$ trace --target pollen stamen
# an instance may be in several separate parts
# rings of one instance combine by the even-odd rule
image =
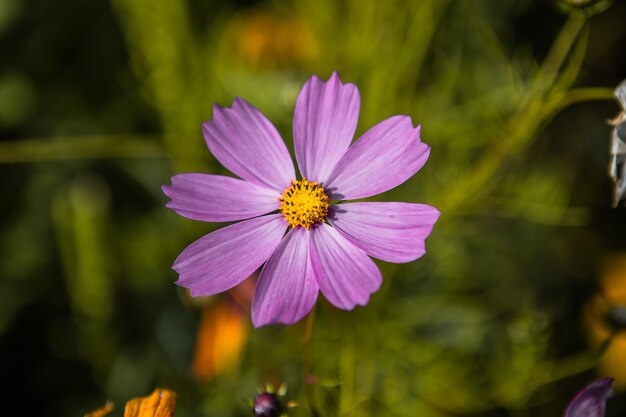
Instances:
[[[291,227],[293,228],[300,226],[308,230],[314,223],[324,221],[328,213],[329,199],[324,189],[316,182],[309,182],[305,177],[301,180],[291,180],[291,186],[284,191],[279,199],[281,203],[279,210],[285,217]]]

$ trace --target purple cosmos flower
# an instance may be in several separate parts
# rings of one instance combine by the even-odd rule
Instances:
[[[175,261],[173,269],[179,273],[177,284],[190,289],[192,296],[205,296],[223,292],[237,285],[265,263],[259,277],[252,304],[252,319],[256,328],[271,323],[293,324],[305,316],[315,304],[319,290],[336,307],[346,310],[368,303],[370,294],[380,289],[382,274],[370,257],[400,264],[417,259],[425,253],[425,241],[440,213],[433,207],[419,204],[368,202],[335,204],[341,200],[360,199],[378,194],[400,185],[417,172],[426,162],[431,148],[420,141],[420,127],[414,127],[409,116],[393,116],[372,127],[351,145],[357,124],[360,102],[359,92],[354,84],[342,83],[338,74],[334,73],[326,83],[314,75],[306,82],[297,99],[293,123],[295,155],[303,179],[297,180],[290,154],[276,129],[261,112],[242,99],[236,98],[231,108],[214,107],[214,119],[203,124],[204,137],[211,153],[229,170],[241,178],[195,173],[174,175],[171,186],[164,186],[163,191],[172,200],[166,205],[184,217],[207,222],[241,221],[204,236],[186,248]]]
[[[607,377],[602,379],[595,381],[587,386],[573,397],[565,410],[564,417],[605,417],[606,402],[613,392],[612,387],[614,379],[610,377]]]

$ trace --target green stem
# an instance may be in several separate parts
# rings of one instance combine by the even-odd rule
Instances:
[[[586,87],[584,88],[579,88],[571,90],[566,94],[561,102],[560,107],[565,108],[577,103],[589,101],[611,101],[615,100],[615,96],[614,89],[610,88],[596,87]]]
[[[543,63],[540,75],[542,79],[542,85],[548,88],[554,83],[562,66],[585,25],[586,19],[582,13],[577,13],[573,12],[569,17],[567,21],[559,33]]]
[[[319,414],[315,407],[315,397],[314,386],[311,380],[312,374],[312,359],[313,337],[314,321],[316,308],[314,307],[307,317],[305,324],[305,328],[303,342],[304,346],[303,359],[303,375],[306,400],[312,416],[317,417]]]
[[[110,136],[82,136],[58,138],[15,140],[7,142],[0,142],[0,164],[17,163],[28,163],[44,161],[79,159],[106,158],[164,158],[168,156],[160,145],[158,136],[120,135]]]

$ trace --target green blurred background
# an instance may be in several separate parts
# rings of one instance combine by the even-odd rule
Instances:
[[[558,416],[573,393],[609,368],[626,388],[626,343],[618,333],[602,358],[598,348],[611,332],[603,318],[613,305],[625,304],[626,211],[610,208],[612,186],[607,175],[610,120],[620,110],[612,96],[613,89],[626,75],[626,1],[598,2],[582,11],[563,2],[520,0],[297,0],[293,1],[129,0],[0,0],[0,178],[0,396],[3,415],[81,415],[111,399],[120,406],[131,397],[147,395],[156,385],[178,392],[177,416],[250,416],[248,401],[265,382],[288,383],[287,398],[301,403],[290,415],[309,416],[309,400],[321,416]],[[160,186],[177,172],[226,173],[205,148],[199,125],[212,117],[211,104],[229,105],[235,96],[244,97],[271,119],[291,147],[291,117],[299,88],[312,73],[327,78],[334,69],[361,89],[362,107],[357,135],[392,114],[410,114],[422,127],[422,139],[433,148],[427,166],[409,181],[379,199],[428,203],[443,211],[423,259],[402,266],[379,262],[386,281],[367,307],[344,313],[321,301],[317,306],[311,353],[312,381],[305,397],[303,324],[251,330],[244,293],[194,300],[173,284],[177,276],[169,267],[185,245],[219,226],[183,219],[165,208]],[[619,393],[610,403],[608,417],[626,414],[626,394]]]

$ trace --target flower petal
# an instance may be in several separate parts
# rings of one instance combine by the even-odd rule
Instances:
[[[206,142],[211,152],[220,163],[229,170],[243,179],[257,185],[268,187],[281,192],[289,186],[291,180],[295,178],[295,172],[288,150],[276,129],[268,119],[257,109],[241,98],[236,98],[231,108],[223,108],[214,104],[214,119],[203,124],[203,131]]]
[[[322,223],[310,231],[311,235],[311,260],[316,279],[323,294],[333,305],[341,309],[350,310],[357,305],[364,305],[368,303],[370,294],[378,290],[382,282],[382,275],[375,263],[361,250],[348,241],[329,225]]]
[[[268,213],[277,209],[281,205],[278,201],[279,192],[238,179],[224,176],[194,173],[173,175],[171,186],[163,186],[162,190],[172,200],[165,205],[180,215],[191,219],[209,222],[225,222],[246,219]]]
[[[312,181],[324,182],[337,162],[346,151],[352,141],[357,124],[360,107],[360,97],[357,87],[350,83],[343,84],[338,74],[334,72],[328,81],[324,82],[316,76],[312,76],[305,84],[299,94],[295,108],[293,124],[294,145],[297,161],[302,175]]]
[[[375,195],[393,188],[404,182],[417,172],[425,163],[428,158],[430,150],[429,146],[420,141],[420,127],[414,128],[410,116],[394,116],[376,125],[363,134],[348,150],[335,167],[327,182],[325,187],[331,198],[346,199],[357,199]]]
[[[313,273],[309,255],[309,233],[300,226],[291,230],[285,237],[264,266],[258,281],[252,305],[252,319],[254,326],[258,327],[274,323],[292,324],[302,319],[312,308],[317,298],[318,286]]]
[[[340,234],[369,255],[388,262],[401,263],[412,261],[422,256],[425,252],[425,240],[431,232],[440,212],[431,206],[419,204],[387,202],[383,203],[375,202],[364,202],[362,203],[350,203],[331,206],[330,222]]]
[[[602,379],[595,381],[587,386],[573,397],[565,410],[564,417],[605,417],[606,402],[613,393],[612,386],[615,379],[607,377]]]
[[[186,248],[176,260],[172,268],[179,273],[179,279],[176,283],[180,286],[191,289],[191,296],[202,296],[211,295],[225,291],[240,283],[249,276],[268,259],[280,242],[284,234],[287,224],[282,214],[276,214],[246,220],[223,228],[209,234],[199,239]]]
[[[124,417],[158,417],[173,416],[175,411],[177,397],[175,392],[167,389],[156,388],[149,396],[130,399],[126,404],[124,411]]]

